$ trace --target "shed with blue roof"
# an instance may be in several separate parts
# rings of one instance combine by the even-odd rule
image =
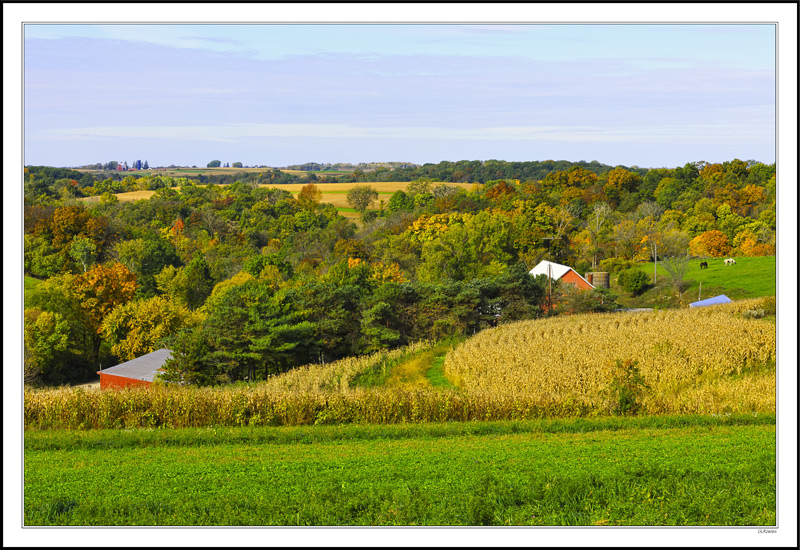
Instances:
[[[695,307],[702,307],[723,304],[732,302],[732,300],[723,294],[714,297],[699,301],[688,304],[690,308]]]

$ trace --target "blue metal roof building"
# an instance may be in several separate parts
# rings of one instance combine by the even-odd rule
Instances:
[[[733,301],[723,294],[721,295],[710,298],[692,303],[688,304],[690,308],[695,307],[702,307],[721,304],[729,303]]]

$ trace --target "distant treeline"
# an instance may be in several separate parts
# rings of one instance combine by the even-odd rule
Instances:
[[[526,181],[542,180],[549,174],[559,171],[567,171],[574,167],[580,167],[599,176],[619,167],[643,176],[649,171],[645,168],[606,165],[596,161],[537,161],[515,162],[494,160],[482,161],[463,161],[455,162],[444,161],[435,164],[413,165],[399,162],[348,164],[344,163],[330,164],[309,163],[287,167],[291,169],[309,171],[301,176],[282,172],[276,169],[266,169],[262,172],[248,172],[217,174],[192,174],[189,178],[201,184],[231,184],[238,181],[243,183],[276,184],[304,183],[311,181],[322,183],[392,181],[409,182],[422,178],[429,178],[435,181],[457,183],[485,183],[492,180],[507,179]],[[93,186],[98,179],[93,175],[62,168],[31,166],[25,170],[39,178],[43,178],[43,187],[50,185],[59,179],[75,179],[81,187]],[[119,181],[132,174],[125,172],[102,173],[104,179]],[[337,176],[332,174],[316,175],[313,171],[330,170],[351,170],[351,174]]]
[[[388,168],[390,169],[419,167],[419,165],[408,162],[381,162],[359,163],[355,164],[349,163],[323,163],[310,162],[302,164],[286,166],[286,169],[290,170],[313,171],[336,170],[348,171],[363,170],[374,170],[380,168]]]
[[[462,161],[454,162],[444,161],[434,164],[426,164],[417,167],[396,169],[390,172],[381,170],[364,174],[359,181],[411,181],[421,178],[431,178],[436,181],[459,183],[484,183],[491,180],[508,179],[517,179],[521,181],[540,180],[547,175],[556,171],[567,171],[573,167],[578,166],[598,175],[611,171],[614,167],[594,161],[589,162],[583,161],[576,162],[564,161],[536,161],[516,162],[490,160],[486,161]],[[629,168],[623,167],[630,171],[643,175],[649,170],[636,167]]]

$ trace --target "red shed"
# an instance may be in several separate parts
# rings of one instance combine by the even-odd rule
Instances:
[[[154,376],[161,370],[165,362],[172,357],[170,349],[161,349],[145,355],[98,372],[100,376],[100,389],[117,388],[132,386],[150,386],[154,380]]]
[[[547,261],[542,261],[529,272],[533,277],[541,274],[550,276],[554,280],[560,280],[572,284],[577,288],[583,290],[590,290],[596,288],[575,271],[571,267]]]

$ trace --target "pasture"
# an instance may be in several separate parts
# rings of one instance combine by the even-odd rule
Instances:
[[[700,269],[700,260],[692,260],[687,269],[685,278],[692,282],[685,293],[695,300],[700,293],[700,283],[702,283],[702,298],[708,298],[720,293],[724,293],[730,298],[735,300],[754,297],[776,295],[776,256],[766,256],[764,257],[735,257],[736,264],[729,266],[723,264],[724,258],[712,258],[704,260],[709,264],[707,269]],[[659,277],[669,278],[668,272],[659,268]]]
[[[627,307],[686,307],[689,303],[719,295],[724,294],[733,300],[737,300],[776,295],[777,284],[776,256],[766,256],[762,257],[736,257],[736,265],[724,266],[724,258],[696,258],[689,261],[684,276],[686,287],[683,293],[679,295],[670,285],[671,278],[660,261],[657,270],[658,285],[637,297],[631,297],[613,284],[614,275],[612,275],[612,289],[620,294],[618,302]],[[653,274],[653,262],[643,262],[636,267],[652,278]],[[709,268],[701,269],[699,264],[705,260]]]
[[[287,526],[488,525],[529,526],[776,525],[776,448],[774,415],[718,417],[679,417],[426,424],[387,426],[323,426],[292,428],[226,428],[26,432],[24,525],[121,525],[280,525]]]

